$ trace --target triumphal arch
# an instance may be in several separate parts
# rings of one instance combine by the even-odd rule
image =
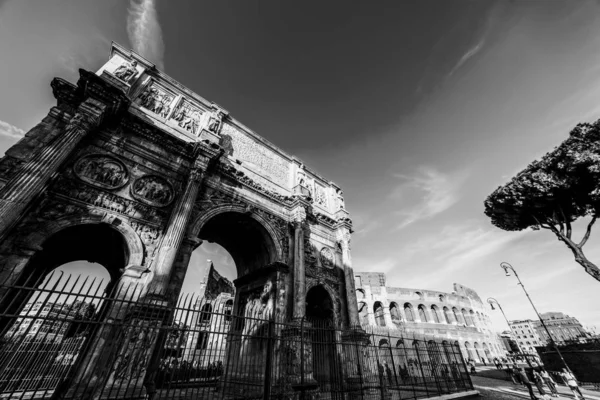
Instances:
[[[75,84],[56,77],[50,84],[57,103],[46,116],[0,159],[0,311],[8,327],[30,300],[31,293],[19,289],[30,287],[59,265],[79,259],[100,263],[109,271],[111,281],[107,291],[116,298],[137,300],[106,312],[104,318],[111,321],[136,318],[141,327],[158,327],[168,316],[166,310],[176,303],[192,252],[204,241],[219,243],[230,253],[237,267],[236,294],[233,315],[243,315],[260,299],[268,298],[273,306],[252,309],[253,317],[282,321],[324,318],[341,328],[359,324],[350,252],[351,220],[344,204],[341,188],[273,145],[232,117],[226,109],[201,97],[156,68],[150,61],[114,43],[109,61],[96,72],[80,70],[80,78]],[[92,374],[91,383],[125,376],[131,378],[137,369],[142,377],[157,335],[143,335],[147,348],[119,364],[119,372],[114,372],[115,354],[125,354],[115,331],[107,330],[88,344],[87,362],[77,375]],[[98,365],[106,367],[104,372],[97,372]]]

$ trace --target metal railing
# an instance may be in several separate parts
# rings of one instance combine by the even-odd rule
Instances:
[[[400,399],[425,398],[469,390],[473,388],[459,348],[456,344],[401,336],[380,330],[366,331],[362,328],[340,329],[329,320],[307,319],[284,321],[254,318],[233,308],[231,299],[200,299],[191,295],[181,297],[177,305],[165,306],[146,300],[148,296],[138,287],[116,287],[106,292],[104,283],[57,273],[48,277],[42,282],[0,285],[0,292],[5,295],[0,301],[0,398],[58,398],[253,399],[306,398],[318,394],[321,398]]]

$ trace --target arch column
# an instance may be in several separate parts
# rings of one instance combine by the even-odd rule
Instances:
[[[374,315],[374,305],[367,302],[367,308],[368,306],[367,318],[370,326],[377,326],[377,324]]]
[[[383,305],[383,307],[384,319],[387,327],[393,328],[396,326],[393,322],[391,316],[390,309],[389,311],[389,306],[385,305]]]
[[[342,251],[342,259],[346,291],[346,299],[348,307],[349,323],[351,327],[357,327],[360,325],[358,317],[358,310],[354,274],[352,266],[350,251],[350,242],[351,238],[350,234],[351,230],[345,221],[343,227],[338,232],[339,244]],[[374,322],[373,311],[370,307],[369,311],[370,315],[369,320]]]
[[[166,304],[169,300],[173,302],[172,293],[168,294],[169,287],[174,263],[185,234],[192,215],[193,207],[203,180],[206,174],[206,170],[210,162],[217,159],[222,153],[217,153],[204,155],[198,151],[201,148],[197,147],[195,151],[199,153],[195,158],[183,193],[178,199],[171,213],[167,228],[159,247],[159,252],[156,258],[156,261],[151,269],[153,273],[153,279],[150,291],[147,295],[157,301]]]
[[[80,104],[75,115],[71,118],[63,133],[33,156],[7,183],[0,191],[0,241],[5,239],[10,230],[19,219],[31,201],[41,192],[58,169],[84,137],[100,125],[105,115],[107,106],[99,101],[89,98]]]
[[[300,319],[306,316],[306,282],[304,252],[304,226],[306,222],[306,214],[304,200],[297,197],[297,205],[293,212],[294,218],[294,249],[293,298],[293,306],[292,315],[293,319]]]

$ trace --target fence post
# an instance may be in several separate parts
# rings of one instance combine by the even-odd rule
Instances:
[[[272,366],[273,364],[272,359],[273,355],[274,333],[274,322],[271,320],[269,320],[268,327],[268,332],[266,353],[265,374],[263,395],[263,399],[266,400],[270,399],[271,389],[271,380]]]
[[[416,345],[413,344],[414,347],[416,352],[420,370],[423,377],[423,381],[425,388],[427,396],[428,398],[429,396],[429,390],[426,381],[426,379],[422,365],[421,359],[419,353],[419,346],[420,348],[419,342],[415,340],[416,344]]]
[[[391,361],[392,365],[392,370],[394,375],[394,379],[397,387],[398,385],[399,387],[398,377],[395,364],[393,351],[392,346],[392,342],[391,337],[389,331],[388,333],[388,340],[390,352]]]

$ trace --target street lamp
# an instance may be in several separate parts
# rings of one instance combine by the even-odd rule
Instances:
[[[502,313],[510,331],[512,332],[512,328],[500,304],[495,298],[488,298],[487,301],[490,305],[492,310],[495,310],[494,305],[495,304],[496,304]],[[522,351],[517,341],[514,341],[520,353],[522,353]]]
[[[554,347],[562,362],[568,371],[572,373],[566,362],[563,357],[547,327],[533,303],[529,295],[519,277],[516,271],[508,262],[503,262],[499,265],[504,269],[506,276],[510,276],[509,270],[512,271],[517,279],[519,284],[522,288],[540,321],[548,336],[552,346]]]

